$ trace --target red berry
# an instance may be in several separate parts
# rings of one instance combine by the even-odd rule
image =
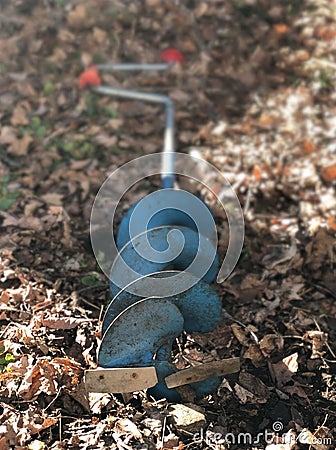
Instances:
[[[183,63],[184,61],[184,57],[182,53],[178,50],[173,48],[169,48],[162,52],[161,57],[164,61],[169,62],[174,62]]]

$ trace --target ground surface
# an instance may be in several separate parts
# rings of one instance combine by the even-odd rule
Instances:
[[[336,258],[336,201],[335,90],[335,1],[210,0],[206,2],[141,1],[90,1],[44,0],[2,0],[0,7],[0,113],[1,123],[0,140],[1,356],[1,403],[0,448],[120,448],[305,449],[309,438],[315,449],[334,448],[331,439],[336,430],[335,410]],[[144,393],[123,396],[97,395],[86,398],[82,380],[84,368],[95,367],[101,313],[108,301],[106,278],[99,272],[89,244],[89,217],[95,195],[106,176],[119,166],[137,156],[161,150],[162,110],[152,106],[111,100],[77,88],[77,78],[82,69],[93,63],[116,61],[156,62],[162,50],[174,45],[186,55],[185,65],[167,75],[105,76],[106,83],[167,93],[176,101],[178,151],[189,152],[191,148],[225,173],[237,192],[246,216],[246,235],[243,253],[234,273],[218,288],[223,300],[223,323],[213,334],[184,336],[174,351],[177,360],[190,362],[241,356],[242,372],[228,377],[216,393],[199,401],[187,397],[188,404],[205,414],[205,421],[192,430],[175,422],[166,402],[150,402]],[[291,442],[265,442],[264,432],[274,430],[292,437]],[[239,442],[238,433],[256,434],[264,433],[257,443]],[[225,241],[226,221],[218,212],[217,221],[222,246]],[[156,181],[148,181],[142,192],[154,190]],[[122,205],[125,211],[134,200],[130,193]]]

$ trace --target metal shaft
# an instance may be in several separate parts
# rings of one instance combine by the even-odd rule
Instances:
[[[165,121],[164,146],[162,155],[161,172],[162,186],[164,189],[169,188],[173,188],[175,179],[174,166],[174,153],[175,149],[174,140],[174,106],[173,101],[167,96],[153,93],[149,93],[107,86],[94,87],[94,91],[98,93],[122,98],[162,104],[165,106]],[[148,70],[165,70],[171,67],[175,63],[167,63],[139,64],[131,63],[103,64],[97,65],[97,68],[101,70],[112,71],[118,71],[123,70],[127,71]]]
[[[167,63],[119,63],[103,64],[99,64],[95,66],[100,70],[111,71],[141,71],[145,70],[152,71],[159,70],[157,71],[165,70],[169,69],[175,63],[169,62]]]

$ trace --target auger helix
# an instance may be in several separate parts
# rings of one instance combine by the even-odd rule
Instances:
[[[162,190],[150,194],[130,208],[120,224],[116,240],[119,253],[110,272],[110,289],[113,298],[106,311],[102,326],[102,339],[98,354],[98,369],[85,371],[86,390],[96,392],[131,392],[147,389],[148,394],[156,399],[165,398],[169,401],[180,401],[181,397],[176,387],[189,384],[198,398],[214,391],[219,385],[224,375],[239,371],[239,358],[232,358],[196,366],[179,371],[173,364],[171,355],[173,342],[183,331],[205,333],[212,331],[220,322],[222,306],[220,298],[211,284],[214,280],[219,268],[217,251],[205,228],[199,234],[199,226],[185,211],[186,205],[196,212],[204,202],[196,198],[192,202],[185,191],[174,188],[175,177],[174,166],[174,108],[172,100],[168,96],[116,88],[101,85],[99,72],[106,70],[157,70],[166,70],[177,62],[182,62],[183,56],[176,50],[170,49],[163,54],[165,62],[157,64],[102,64],[89,69],[82,74],[79,81],[81,87],[91,86],[96,93],[131,99],[164,104],[165,108],[165,132],[161,166]],[[197,269],[202,266],[202,259],[212,255],[212,262],[204,274]],[[153,296],[150,292],[157,292],[158,282],[161,286],[160,295]],[[145,223],[145,231],[137,225]],[[206,207],[206,214],[211,215],[210,209]],[[198,264],[192,263],[198,257]]]

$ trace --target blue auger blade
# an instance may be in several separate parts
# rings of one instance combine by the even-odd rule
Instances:
[[[214,236],[216,232],[211,211],[207,204],[200,199],[185,191],[174,189],[165,189],[148,195],[134,204],[128,211],[120,223],[117,234],[117,246],[119,250],[131,240],[130,229],[130,223],[132,215],[136,214],[136,223],[142,229],[134,235],[136,235],[144,231],[164,226],[180,226],[189,228],[202,234],[210,238]],[[143,226],[147,223],[147,227]]]
[[[155,298],[150,298],[141,300],[127,308],[114,319],[106,331],[102,339],[98,354],[98,364],[102,367],[118,367],[147,366],[154,365],[153,362],[155,355],[160,347],[167,346],[171,347],[175,338],[180,335],[183,329],[183,317],[178,308],[172,303],[166,300]]]
[[[138,279],[132,283],[132,292],[136,291],[138,294],[130,293],[127,286],[115,296],[109,305],[105,313],[102,326],[102,335],[111,323],[124,309],[143,298],[142,293],[144,285],[150,283],[150,278],[164,278],[173,276],[179,274],[180,284],[195,284],[190,288],[175,296],[171,296],[169,291],[161,293],[163,298],[172,302],[179,308],[184,318],[184,329],[189,333],[195,332],[206,333],[214,329],[220,323],[222,305],[219,297],[214,288],[202,280],[198,281],[192,274],[186,272],[170,271],[164,271],[145,276]]]
[[[171,270],[188,271],[198,278],[201,278],[208,282],[212,282],[215,278],[218,271],[219,263],[216,249],[212,243],[203,236],[188,228],[171,226],[157,228],[141,234],[137,236],[122,248],[113,265],[110,278],[111,282],[110,286],[113,297],[122,289],[140,277],[146,275],[165,270]],[[153,296],[159,296],[160,292],[145,290],[142,295],[145,297]],[[204,274],[204,267],[209,267],[209,269]]]

